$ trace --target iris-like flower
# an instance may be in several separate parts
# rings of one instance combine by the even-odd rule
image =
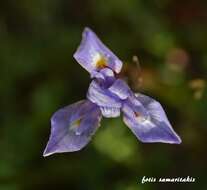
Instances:
[[[87,145],[98,128],[99,128],[102,117],[110,118],[119,117],[122,111],[123,115],[123,121],[141,142],[150,143],[158,142],[165,143],[177,144],[181,143],[181,139],[174,131],[160,103],[153,99],[143,94],[134,94],[129,87],[123,80],[116,78],[116,74],[120,73],[122,66],[122,61],[107,48],[100,40],[93,31],[86,27],[83,33],[81,43],[74,55],[74,57],[80,65],[90,73],[92,80],[88,90],[86,99],[65,107],[55,112],[51,119],[51,134],[43,155],[46,156],[56,153],[69,152],[78,151]]]

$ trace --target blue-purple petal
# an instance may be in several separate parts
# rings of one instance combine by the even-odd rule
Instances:
[[[101,79],[104,80],[108,80],[108,78],[114,78],[114,74],[112,70],[108,68],[103,68],[102,70],[98,71],[95,70],[91,72],[91,78]]]
[[[90,101],[98,105],[98,106],[105,107],[110,107],[121,108],[121,104],[122,105],[118,98],[117,98],[110,94],[110,92],[106,89],[102,88],[101,83],[100,85],[98,81],[93,80],[90,85],[88,90],[87,97]]]
[[[51,119],[51,132],[49,140],[43,154],[44,156],[48,156],[55,153],[68,152],[78,151],[87,145],[90,140],[92,136],[100,125],[101,115],[100,109],[94,104],[87,100],[83,100],[63,108],[54,113]]]
[[[124,104],[122,109],[124,114],[124,118],[123,118],[125,123],[132,131],[140,141],[149,143],[156,142],[168,143],[177,144],[181,143],[181,139],[180,138],[173,129],[160,103],[153,99],[147,96],[140,94],[135,94],[137,95],[133,97],[132,96],[130,101],[126,101]],[[138,105],[141,103],[142,107],[140,107],[140,112],[138,109],[134,109],[138,106],[132,107],[133,102]]]
[[[99,81],[93,80],[90,85],[88,90],[87,97],[89,100],[99,106],[100,106],[101,110],[102,113],[104,117],[116,117],[120,115],[120,109],[122,105],[122,103],[119,98],[118,98],[109,92],[107,88],[104,87],[105,84],[100,84]]]
[[[109,91],[114,94],[118,96],[119,98],[123,100],[125,99],[132,93],[129,87],[126,83],[126,82],[120,79],[118,79],[109,87]]]
[[[82,40],[80,45],[74,55],[74,57],[81,66],[83,67],[90,73],[95,70],[98,71],[106,67],[111,69],[115,72],[118,73],[120,72],[122,67],[122,63],[115,54],[110,51],[101,41],[97,36],[91,29],[87,28],[85,28],[82,35]]]

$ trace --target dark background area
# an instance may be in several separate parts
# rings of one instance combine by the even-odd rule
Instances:
[[[24,0],[0,0],[0,103],[1,107],[0,118],[0,190],[55,190],[59,189],[64,190],[103,190],[107,189],[120,190],[133,190],[178,189],[207,189],[206,173],[207,169],[206,159],[207,125],[207,91],[206,87],[207,65],[207,1],[154,0],[150,1],[132,0],[35,0],[28,1]],[[103,41],[125,64],[121,76],[127,80],[134,91],[144,93],[153,97],[161,102],[175,130],[182,137],[182,145],[156,144],[144,144],[138,141],[128,128],[122,123],[122,118],[110,119],[104,119],[100,128],[88,146],[79,152],[54,155],[46,158],[41,157],[50,133],[50,117],[57,109],[85,98],[90,79],[88,74],[72,57],[81,40],[81,34],[85,26],[91,27]],[[196,182],[187,184],[153,183],[141,184],[142,176],[155,177],[182,177],[191,176],[196,178]],[[139,57],[141,69],[131,60],[134,55]]]

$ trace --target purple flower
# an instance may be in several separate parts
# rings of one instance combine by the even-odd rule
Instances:
[[[100,40],[93,31],[88,28],[86,28],[83,33],[82,41],[74,56],[78,63],[90,73],[92,80],[87,93],[87,100],[83,100],[58,110],[51,118],[51,134],[43,155],[46,156],[56,153],[78,151],[87,145],[93,135],[99,127],[102,116],[108,118],[112,118],[120,116],[121,111],[123,114],[123,121],[131,130],[140,141],[150,143],[157,142],[177,144],[181,143],[181,139],[175,132],[171,126],[163,109],[159,102],[149,97],[142,94],[134,94],[126,83],[122,80],[115,77],[115,74],[120,72],[122,67],[122,63]]]

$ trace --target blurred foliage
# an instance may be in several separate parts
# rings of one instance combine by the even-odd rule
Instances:
[[[0,0],[0,103],[2,110],[0,114],[0,145],[1,149],[0,164],[0,190],[41,190],[45,189],[102,190],[108,189],[119,190],[130,190],[179,189],[183,188],[192,189],[207,189],[206,174],[207,167],[206,162],[207,124],[207,91],[206,87],[207,65],[207,24],[207,1],[200,1],[156,0],[150,1],[130,0],[33,0]],[[89,145],[83,151],[72,153],[55,155],[47,158],[42,158],[42,153],[47,142],[50,130],[50,117],[59,108],[84,98],[90,81],[89,75],[75,61],[72,56],[81,40],[81,32],[85,26],[91,27],[99,36],[125,63],[123,70],[120,76],[126,79],[134,90],[143,92],[158,99],[165,109],[175,129],[184,141],[181,145],[151,144],[143,144],[139,142],[123,123],[121,119],[104,119],[101,127]],[[141,184],[141,178],[145,176],[161,177],[192,176],[196,178],[196,184]],[[138,56],[140,68],[131,60],[134,55]]]

